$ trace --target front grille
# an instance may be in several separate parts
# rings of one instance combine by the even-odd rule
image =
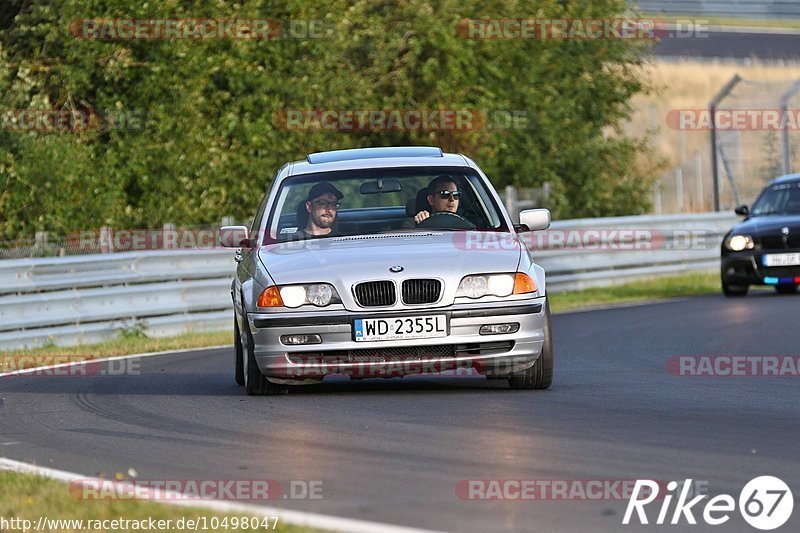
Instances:
[[[396,301],[396,297],[394,284],[390,281],[371,281],[362,283],[356,285],[354,290],[357,303],[363,307],[381,307],[394,305]]]
[[[405,304],[426,304],[433,303],[439,300],[441,289],[441,284],[440,280],[434,279],[411,279],[403,281],[402,288],[402,299]]]
[[[428,360],[460,356],[498,355],[510,351],[514,346],[514,341],[501,341],[497,342],[477,343],[454,345],[438,345],[403,347],[393,347],[347,350],[330,350],[324,351],[286,354],[290,361],[296,364],[321,364],[366,363]]]
[[[421,360],[451,357],[455,356],[455,350],[453,345],[448,346],[436,345],[434,346],[402,347],[394,348],[360,349],[352,350],[348,353],[350,362],[379,362],[398,361]]]

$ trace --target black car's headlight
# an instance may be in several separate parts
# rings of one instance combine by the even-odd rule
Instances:
[[[725,246],[730,250],[735,252],[742,251],[746,249],[753,249],[755,246],[753,238],[749,235],[730,235],[725,241]]]
[[[269,287],[263,291],[257,302],[258,307],[282,307],[296,308],[308,304],[318,307],[324,307],[332,303],[341,303],[341,300],[336,290],[332,285],[325,283],[312,284],[275,286]]]

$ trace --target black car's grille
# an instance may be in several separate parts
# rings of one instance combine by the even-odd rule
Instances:
[[[433,303],[439,300],[441,289],[441,284],[440,280],[434,279],[411,279],[403,281],[402,288],[402,299],[405,304],[426,304]]]
[[[791,233],[786,238],[786,242],[781,234],[771,235],[762,235],[760,238],[761,248],[763,251],[778,250],[784,250],[794,248],[800,248],[800,230],[794,228]]]
[[[354,290],[357,303],[363,307],[378,307],[395,305],[396,297],[394,284],[390,281],[371,281],[362,283],[356,285]]]
[[[800,276],[800,266],[790,266],[788,267],[771,267],[763,269],[763,275],[768,277],[787,278],[792,278]]]

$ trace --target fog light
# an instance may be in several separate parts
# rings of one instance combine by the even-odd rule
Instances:
[[[280,341],[285,345],[295,345],[318,344],[322,343],[320,335],[316,334],[311,334],[307,335],[284,335],[280,337]]]
[[[520,326],[519,323],[509,323],[505,324],[482,325],[478,333],[481,335],[490,335],[503,334],[514,333],[518,331]]]

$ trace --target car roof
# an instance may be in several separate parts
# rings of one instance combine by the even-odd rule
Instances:
[[[474,167],[470,160],[459,154],[443,153],[438,147],[387,147],[332,151],[310,154],[305,161],[298,161],[288,164],[280,179],[290,176],[294,176],[312,173],[359,169],[426,166],[424,167]]]
[[[786,183],[800,182],[800,173],[796,173],[792,174],[789,174],[775,178],[770,183],[770,185]]]

